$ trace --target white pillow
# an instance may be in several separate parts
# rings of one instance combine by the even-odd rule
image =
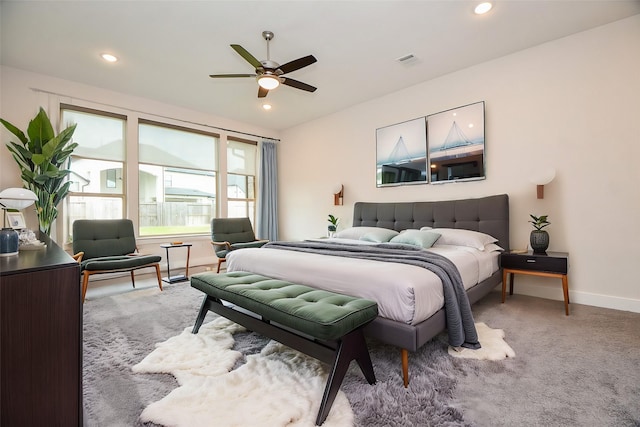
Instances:
[[[369,233],[374,232],[382,229],[377,227],[369,227],[364,226],[360,227],[351,227],[337,232],[334,237],[338,238],[359,240],[362,237]]]
[[[380,243],[388,242],[391,239],[399,234],[397,231],[388,229],[381,228],[377,228],[374,230],[369,232],[362,236],[359,240]]]
[[[497,242],[497,239],[487,234],[475,231],[462,229],[442,228],[434,228],[433,231],[441,235],[438,240],[438,244],[448,245],[465,246],[471,247],[483,251],[488,244]]]
[[[421,227],[420,230],[424,231],[433,230],[433,227],[425,226],[423,227]]]
[[[432,231],[422,230],[414,230],[410,229],[404,231],[391,239],[389,242],[392,243],[399,243],[412,245],[417,246],[424,248],[428,248],[432,247],[435,242],[440,238],[440,234]]]
[[[486,245],[485,246],[484,251],[488,252],[499,251],[504,251],[504,249],[496,244],[494,243],[490,243]]]

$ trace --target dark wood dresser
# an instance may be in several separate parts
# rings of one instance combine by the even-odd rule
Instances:
[[[82,310],[78,262],[44,235],[39,239],[48,245],[45,249],[22,251],[17,255],[0,259],[0,426],[82,426]]]

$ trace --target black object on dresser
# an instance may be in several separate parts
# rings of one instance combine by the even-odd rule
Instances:
[[[509,274],[510,284],[509,294],[513,296],[514,274],[521,274],[545,277],[560,278],[562,282],[565,307],[565,313],[569,316],[569,310],[568,306],[569,302],[568,283],[568,262],[569,254],[564,252],[558,252],[534,253],[530,251],[525,253],[515,252],[505,252],[501,254],[501,266],[503,270],[502,302],[505,303],[506,294],[507,274]]]
[[[82,312],[79,265],[74,259],[45,235],[41,235],[39,239],[48,245],[44,249],[21,251],[18,255],[0,258],[0,422],[3,426],[83,426],[82,389]]]

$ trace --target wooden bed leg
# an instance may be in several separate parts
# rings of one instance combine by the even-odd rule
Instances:
[[[408,350],[403,348],[402,347],[401,352],[402,367],[403,377],[404,387],[407,388],[409,383],[408,366]]]

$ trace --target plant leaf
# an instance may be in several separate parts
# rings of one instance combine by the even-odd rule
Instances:
[[[22,145],[26,145],[28,141],[26,137],[22,131],[12,124],[6,121],[7,120],[0,119],[0,123],[1,123],[13,134],[24,144]]]

